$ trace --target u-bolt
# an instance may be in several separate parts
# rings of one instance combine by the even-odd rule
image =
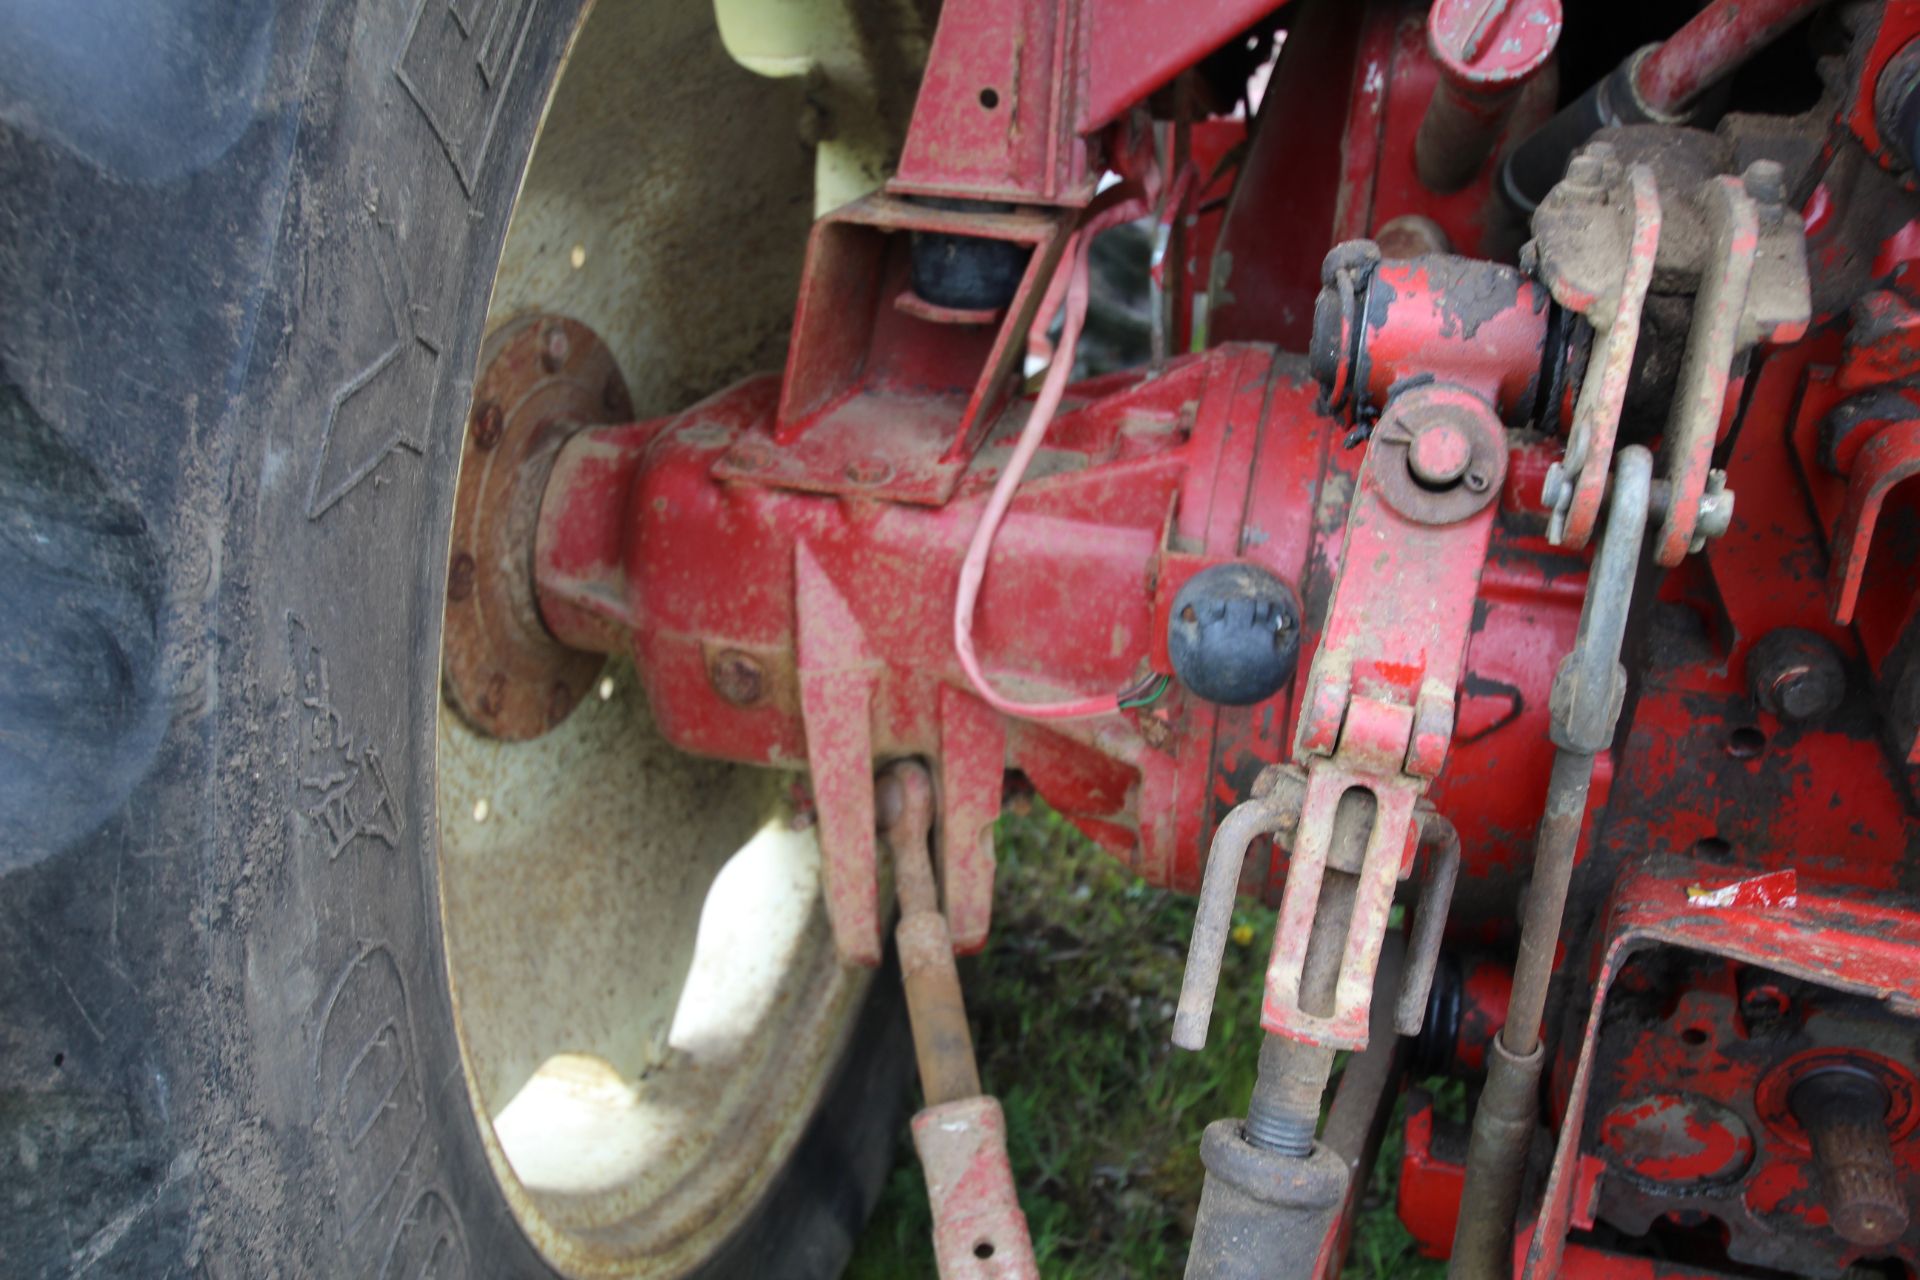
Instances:
[[[1172,1036],[1175,1046],[1196,1052],[1205,1045],[1240,881],[1248,850],[1257,837],[1297,827],[1305,794],[1305,776],[1289,769],[1267,775],[1277,780],[1269,792],[1234,807],[1217,826],[1207,859]]]
[[[1259,836],[1291,831],[1299,824],[1306,779],[1296,770],[1274,770],[1272,790],[1233,808],[1217,827],[1206,864],[1172,1036],[1175,1046],[1197,1052],[1205,1045],[1244,864],[1251,845]],[[1417,1036],[1422,1025],[1460,862],[1460,838],[1450,821],[1425,805],[1418,811],[1422,846],[1429,850],[1428,869],[1416,909],[1408,949],[1408,964],[1395,1007],[1395,1032]]]

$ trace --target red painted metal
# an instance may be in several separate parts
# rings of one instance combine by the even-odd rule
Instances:
[[[992,827],[1007,769],[1152,884],[1195,890],[1212,827],[1268,765],[1295,758],[1308,768],[1307,816],[1291,847],[1251,861],[1243,886],[1281,905],[1262,1023],[1319,1044],[1363,1044],[1374,950],[1410,855],[1413,803],[1422,794],[1459,827],[1464,863],[1450,937],[1494,956],[1507,944],[1549,773],[1548,689],[1573,639],[1598,514],[1648,295],[1661,295],[1662,212],[1650,169],[1593,184],[1568,217],[1611,222],[1612,275],[1577,270],[1542,240],[1536,278],[1442,256],[1378,263],[1356,316],[1349,398],[1329,411],[1298,360],[1266,344],[1306,349],[1325,251],[1406,214],[1426,219],[1458,251],[1512,261],[1522,234],[1492,200],[1490,164],[1445,196],[1420,181],[1416,139],[1453,45],[1430,46],[1420,9],[1381,0],[1300,5],[1246,153],[1226,164],[1242,124],[1195,121],[1180,221],[1172,346],[1185,347],[1210,280],[1209,350],[1072,388],[995,542],[973,630],[993,685],[1019,698],[1110,694],[1172,672],[1165,632],[1179,588],[1207,566],[1247,559],[1295,587],[1308,619],[1295,684],[1252,708],[1212,707],[1174,686],[1151,704],[1077,724],[1002,717],[970,690],[952,647],[959,562],[1026,412],[1017,374],[1056,261],[1103,166],[1156,191],[1136,102],[1275,6],[1254,0],[1198,9],[1161,0],[948,0],[902,164],[890,188],[816,225],[785,379],[754,378],[667,420],[585,430],[555,462],[534,557],[539,610],[567,646],[632,654],[661,733],[688,752],[811,773],[831,922],[849,959],[877,961],[881,920],[872,774],[876,761],[917,757],[937,782],[939,882],[955,950],[978,949],[991,923]],[[1547,1020],[1556,1161],[1516,1261],[1528,1275],[1678,1276],[1698,1273],[1567,1242],[1569,1231],[1640,1224],[1670,1189],[1724,1201],[1758,1261],[1822,1268],[1837,1259],[1815,1177],[1779,1101],[1811,1051],[1878,1056],[1912,1079],[1920,1050],[1887,1047],[1850,1001],[1891,996],[1890,1016],[1920,1013],[1920,829],[1913,808],[1920,725],[1887,749],[1920,614],[1920,311],[1913,216],[1849,216],[1861,187],[1830,166],[1809,211],[1817,279],[1860,282],[1819,296],[1823,328],[1772,327],[1747,359],[1718,359],[1664,446],[1686,502],[1718,466],[1741,497],[1725,535],[1693,556],[1692,514],[1665,533],[1667,573],[1646,578],[1620,741],[1598,761],[1559,971],[1576,1016]],[[1319,878],[1333,862],[1332,813],[1352,785],[1374,793],[1379,823],[1349,871],[1364,880],[1334,1011],[1307,1015],[1292,998]],[[1028,274],[1007,308],[961,313],[913,296],[906,264],[915,231],[1006,239],[1032,247]],[[1640,67],[1677,102],[1793,5],[1715,4]],[[1790,722],[1756,694],[1765,637],[1787,629],[1830,647],[1851,681],[1832,714]],[[1444,1253],[1458,1208],[1459,1153],[1437,1149],[1431,1109],[1413,1110],[1399,1206],[1426,1251]],[[1895,3],[1863,27],[1840,119],[1885,161],[1861,108],[1881,67],[1920,32],[1920,4]],[[1546,374],[1550,295],[1600,331],[1549,432],[1528,432]],[[1477,1072],[1506,1002],[1498,961],[1469,968],[1452,1061]],[[1743,207],[1724,178],[1733,249],[1762,258],[1774,213]],[[1556,78],[1548,59],[1513,108],[1507,138],[1545,118]],[[1785,1010],[1829,1029],[1775,1053],[1754,1025]],[[1434,495],[1479,462],[1487,502],[1459,515]],[[1551,541],[1543,492],[1555,463],[1571,489]],[[1011,211],[945,210],[907,196],[1012,202]],[[1920,1139],[1900,1129],[1901,1176],[1920,1178]],[[984,1176],[1009,1204],[1003,1152]],[[1587,455],[1567,464],[1569,421]],[[1669,231],[1698,211],[1671,203]],[[1608,1024],[1635,1001],[1654,1013]]]
[[[1446,82],[1465,91],[1483,93],[1516,86],[1537,72],[1553,54],[1562,19],[1559,0],[1435,0],[1427,13],[1428,40]]]
[[[1086,0],[1091,29],[1100,33],[1087,49],[1087,86],[1079,123],[1082,132],[1096,130],[1118,119],[1130,107],[1171,81],[1173,77],[1285,5],[1286,0],[1228,0],[1218,4],[1194,5],[1184,0]]]
[[[895,194],[1079,206],[1090,200],[1100,165],[1088,142],[1196,62],[1261,22],[1286,0],[1239,0],[1196,7],[1176,0],[976,0],[942,9],[899,167],[887,186]]]
[[[1078,135],[1079,102],[1090,35],[1082,0],[976,0],[942,9],[898,168],[888,185],[893,193],[1082,206],[1091,196],[1097,171]]]
[[[1547,342],[1547,311],[1551,300],[1545,288],[1514,271],[1491,272],[1485,263],[1450,256],[1383,262],[1374,270],[1363,307],[1365,357],[1355,377],[1373,404],[1385,404],[1393,387],[1423,373],[1439,375],[1484,399],[1501,418],[1523,422],[1532,410]]]
[[[1450,1157],[1434,1150],[1435,1117],[1431,1098],[1422,1092],[1410,1094],[1403,1129],[1403,1147],[1396,1180],[1397,1214],[1412,1236],[1419,1252],[1427,1258],[1444,1258],[1450,1256],[1464,1178],[1465,1133],[1458,1133]]]
[[[1512,974],[1509,966],[1486,957],[1477,957],[1466,964],[1461,983],[1460,1006],[1452,1053],[1453,1065],[1461,1071],[1473,1075],[1484,1074],[1488,1047],[1503,1025],[1512,987]],[[1450,1229],[1446,1239],[1451,1242]]]
[[[844,206],[817,222],[812,231],[777,418],[770,438],[748,438],[721,460],[718,472],[727,479],[936,505],[949,499],[990,421],[1005,407],[1048,279],[1065,246],[1070,219],[1060,212],[946,210],[877,194]],[[909,240],[916,232],[971,236],[1031,247],[1028,267],[1008,308],[990,318],[922,306],[910,291]]]
[[[1421,121],[1415,157],[1422,181],[1435,192],[1452,192],[1465,185],[1491,155],[1516,97],[1527,82],[1550,64],[1560,35],[1563,14],[1559,0],[1434,0],[1427,17],[1427,44],[1441,75]]]
[[[1685,25],[1639,60],[1633,78],[1635,90],[1647,107],[1662,115],[1677,115],[1704,90],[1720,80],[1822,4],[1825,0],[1713,0]]]
[[[1735,1257],[1756,1237],[1766,1241],[1761,1259],[1792,1269],[1840,1266],[1852,1246],[1814,1230],[1826,1222],[1818,1188],[1809,1182],[1804,1149],[1767,1120],[1764,1077],[1808,1041],[1754,1026],[1742,1016],[1734,965],[1786,976],[1816,990],[1800,1030],[1858,1060],[1882,1014],[1876,1001],[1891,1000],[1894,1011],[1920,1009],[1920,916],[1903,908],[1803,893],[1784,906],[1778,890],[1713,864],[1648,857],[1628,865],[1608,901],[1603,930],[1587,963],[1593,994],[1586,1029],[1560,1109],[1559,1140],[1539,1220],[1528,1246],[1523,1275],[1559,1275],[1567,1231],[1574,1224],[1581,1159],[1593,1147],[1584,1127],[1595,1097],[1671,1111],[1670,1095],[1644,1093],[1652,1082],[1681,1088],[1682,1143],[1635,1153],[1631,1181],[1607,1173],[1600,1183],[1601,1213],[1615,1221],[1658,1210],[1660,1189],[1667,1186],[1733,1225]],[[1679,953],[1708,958],[1674,1005],[1649,1023],[1602,1018],[1610,1002],[1661,989],[1661,957]],[[1920,1184],[1920,1144],[1896,1138],[1903,1169]],[[1846,995],[1866,996],[1868,1013],[1847,1014],[1836,1002]],[[1600,1113],[1634,1123],[1636,1109],[1600,1106]],[[1919,1236],[1891,1252],[1909,1259],[1920,1257]],[[1894,1018],[1887,1033],[1911,1047],[1911,1034]],[[1619,1169],[1621,1149],[1617,1143],[1608,1159]],[[1744,1144],[1747,1165],[1732,1169]],[[1606,1152],[1606,1121],[1597,1137]]]
[[[1266,340],[1294,350],[1306,349],[1324,252],[1336,242],[1373,236],[1395,219],[1412,213],[1433,220],[1455,253],[1509,260],[1526,234],[1493,193],[1493,164],[1486,164],[1459,190],[1437,194],[1420,177],[1415,155],[1421,125],[1440,76],[1421,13],[1387,0],[1305,5],[1292,22],[1261,108],[1263,119],[1341,121],[1341,127],[1254,129],[1243,170],[1221,231],[1213,327],[1220,340]],[[1539,126],[1553,110],[1557,81],[1551,62],[1533,77],[1511,107],[1495,150]]]
[[[942,1278],[977,1277],[981,1280],[1034,1280],[1038,1275],[1025,1216],[1020,1208],[1007,1152],[1005,1116],[998,1101],[990,1097],[973,1097],[930,1107],[916,1114],[912,1122],[913,1141],[926,1175],[934,1218],[933,1233],[936,1258]]]

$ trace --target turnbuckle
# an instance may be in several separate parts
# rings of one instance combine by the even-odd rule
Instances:
[[[874,790],[881,839],[891,853],[901,914],[895,935],[925,1106],[911,1121],[913,1140],[927,1183],[938,1272],[942,1280],[1038,1280],[1028,1225],[1017,1200],[1007,1151],[1005,1117],[998,1100],[982,1091],[947,920],[941,909],[928,846],[933,813],[932,787],[926,770],[914,762],[899,762],[882,771]]]

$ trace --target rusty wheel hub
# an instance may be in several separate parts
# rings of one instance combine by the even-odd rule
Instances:
[[[532,586],[532,550],[543,490],[559,446],[581,427],[630,419],[633,406],[625,383],[607,348],[589,328],[571,319],[533,314],[498,327],[488,338],[468,424],[468,446],[458,481],[448,574],[443,678],[451,703],[475,729],[497,739],[524,740],[542,735],[566,717],[593,685],[603,664],[603,657],[566,648],[551,636],[540,617]]]

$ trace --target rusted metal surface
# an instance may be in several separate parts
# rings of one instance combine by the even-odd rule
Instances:
[[[1333,1264],[1342,1237],[1340,1219],[1348,1199],[1349,1171],[1343,1155],[1326,1146],[1315,1146],[1307,1157],[1297,1158],[1265,1150],[1251,1143],[1236,1120],[1219,1120],[1208,1126],[1201,1139],[1201,1157],[1207,1171],[1185,1274],[1193,1280],[1260,1280],[1273,1275],[1318,1276]]]
[[[1506,475],[1507,447],[1503,426],[1485,400],[1458,385],[1432,385],[1411,389],[1393,399],[1375,427],[1371,445],[1379,461],[1371,474],[1383,498],[1399,515],[1424,524],[1445,525],[1466,519],[1495,503]]]
[[[1419,816],[1421,844],[1428,850],[1427,869],[1406,947],[1405,979],[1399,989],[1394,1010],[1393,1026],[1397,1035],[1411,1037],[1421,1033],[1460,867],[1460,838],[1450,822],[1429,810]]]
[[[1888,1142],[1891,1097],[1869,1073],[1840,1065],[1803,1077],[1793,1088],[1789,1103],[1806,1132],[1822,1190],[1822,1199],[1834,1232],[1852,1244],[1868,1249],[1884,1249],[1902,1238],[1910,1224],[1912,1211]]]
[[[1757,703],[1770,714],[1792,723],[1820,722],[1836,712],[1845,698],[1847,683],[1844,661],[1831,643],[1817,633],[1787,626],[1767,634],[1751,650],[1748,657],[1749,680]]]
[[[1667,479],[1671,487],[1666,512],[1654,540],[1655,562],[1671,567],[1705,539],[1695,537],[1709,485],[1713,447],[1718,437],[1733,360],[1737,352],[1767,331],[1749,319],[1748,310],[1760,240],[1759,207],[1740,181],[1725,176],[1708,183],[1703,192],[1711,245],[1703,268],[1686,352],[1667,427]],[[1797,324],[1804,330],[1806,315],[1804,297]],[[1775,211],[1781,193],[1771,192]]]
[[[923,1096],[930,1107],[974,1097],[982,1092],[951,940],[939,902],[928,845],[934,814],[932,785],[923,767],[903,762],[890,767],[877,782],[880,833],[891,856],[900,913],[895,936],[912,1027]]]
[[[1344,1063],[1317,1142],[1337,1155],[1346,1163],[1348,1175],[1346,1199],[1337,1218],[1330,1247],[1323,1251],[1322,1278],[1333,1280],[1343,1271],[1348,1244],[1356,1224],[1361,1200],[1372,1181],[1371,1174],[1391,1115],[1406,1061],[1406,1043],[1392,1032],[1398,1021],[1384,996],[1396,990],[1404,991],[1418,980],[1407,973],[1403,946],[1398,935],[1389,935],[1381,955],[1376,978],[1378,997],[1373,1003],[1374,1025],[1367,1050],[1350,1056]]]
[[[925,1108],[914,1117],[911,1130],[926,1179],[934,1224],[935,1254],[941,1280],[1027,1280],[1038,1275],[1028,1229],[1015,1192],[1006,1147],[1005,1119],[997,1099],[983,1096],[951,941],[939,901],[928,844],[934,820],[933,787],[924,767],[904,761],[889,767],[876,784],[881,832],[892,858],[901,917],[895,935],[906,993]]]
[[[1215,828],[1202,882],[1171,1040],[1177,1047],[1198,1052],[1205,1047],[1233,913],[1250,848],[1256,838],[1298,828],[1306,778],[1297,768],[1270,771],[1266,794],[1235,807]]]
[[[499,327],[488,338],[468,423],[468,445],[456,492],[443,649],[444,680],[451,700],[468,722],[487,735],[513,741],[539,736],[560,723],[592,686],[602,665],[597,656],[564,646],[549,633],[539,613],[526,561],[553,460],[568,435],[595,424],[630,418],[632,401],[609,352],[585,326],[562,317],[532,315]]]
[[[1379,963],[1370,1047],[1346,1060],[1319,1140],[1314,1137],[1323,1078],[1309,1089],[1300,1116],[1306,1145],[1290,1154],[1259,1138],[1259,1123],[1252,1108],[1237,1133],[1230,1119],[1209,1127],[1201,1146],[1207,1177],[1185,1274],[1209,1280],[1270,1275],[1337,1276],[1384,1129],[1403,1059],[1403,1044],[1392,1032],[1389,995],[1401,984],[1402,953],[1398,936],[1390,936]],[[1260,1103],[1271,1072],[1301,1056],[1290,1051],[1310,1048],[1269,1037],[1262,1047],[1261,1083],[1253,1101]]]

